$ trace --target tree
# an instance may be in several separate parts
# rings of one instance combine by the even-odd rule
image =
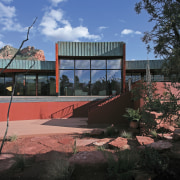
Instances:
[[[155,22],[154,26],[151,31],[145,32],[144,31],[144,35],[142,39],[147,45],[148,50],[150,50],[151,49],[149,45],[150,41],[154,43],[154,47],[153,47],[155,55],[161,57],[166,60],[164,65],[163,67],[163,71],[168,75],[176,74],[176,79],[180,80],[179,76],[180,74],[180,19],[180,0],[141,0],[140,2],[136,3],[135,8],[135,10],[139,15],[143,9],[150,15],[149,22]]]
[[[25,42],[29,40],[29,36],[30,30],[33,26],[35,23],[37,19],[37,16],[30,27],[29,25],[27,32],[27,36],[25,40],[23,40],[18,50],[14,55],[6,66],[0,71],[0,75],[6,70],[13,61],[17,55],[20,51]],[[7,116],[7,125],[5,133],[0,147],[0,155],[2,151],[2,150],[6,137],[8,131],[9,123],[9,114],[11,106],[12,100],[13,98],[16,85],[16,80],[15,80],[11,95],[11,97],[8,109]],[[30,71],[29,70],[35,65],[35,62],[34,62],[27,71],[26,73]]]

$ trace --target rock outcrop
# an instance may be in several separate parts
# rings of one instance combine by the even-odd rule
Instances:
[[[17,54],[16,59],[23,60],[36,60],[45,61],[44,51],[42,50],[36,49],[33,47],[29,46],[23,49]],[[11,59],[18,50],[18,49],[15,48],[8,45],[4,46],[4,47],[0,49],[0,59]]]

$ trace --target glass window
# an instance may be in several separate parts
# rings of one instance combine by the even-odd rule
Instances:
[[[121,90],[121,70],[108,70],[107,73],[108,90],[108,95],[115,95],[120,94]]]
[[[55,95],[56,95],[56,83],[55,76],[48,76],[48,95],[52,96]]]
[[[48,95],[48,86],[47,75],[38,75],[38,95],[44,96]]]
[[[90,69],[90,60],[75,60],[75,69]]]
[[[92,88],[92,95],[97,95],[101,96],[106,95],[106,70],[91,70],[91,74]]]
[[[60,60],[60,69],[74,69],[74,60],[62,60],[64,59]]]
[[[5,95],[10,96],[12,92],[13,86],[13,79],[12,74],[6,74],[5,77]]]
[[[5,86],[4,82],[5,84],[4,80],[4,76],[2,76],[4,75],[0,76],[0,96],[6,95],[5,94],[5,90],[4,92]]]
[[[26,95],[25,94],[25,75],[21,74],[19,74],[15,76],[16,80],[16,82],[15,95],[20,96]]]
[[[112,60],[107,60],[107,69],[121,69],[121,59],[110,59]]]
[[[75,73],[75,96],[85,96],[90,95],[90,70],[76,70]]]
[[[91,60],[91,69],[106,69],[106,60]]]
[[[26,79],[25,83],[26,89],[26,95],[29,96],[27,95],[32,96],[36,96],[36,75],[26,75]]]
[[[60,70],[60,94],[62,96],[73,96],[74,92],[73,94],[74,79],[74,70]]]

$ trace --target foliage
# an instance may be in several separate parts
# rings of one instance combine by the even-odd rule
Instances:
[[[166,61],[164,65],[163,70],[167,75],[176,74],[176,81],[180,79],[179,75],[180,75],[180,37],[180,0],[140,0],[135,6],[135,10],[139,15],[141,12],[143,8],[149,14],[150,18],[149,17],[149,22],[154,22],[154,26],[151,31],[147,32],[144,33],[144,36],[142,40],[147,44],[152,41],[154,45],[154,53],[158,56],[163,56],[163,58],[167,60]],[[150,50],[150,48],[148,44],[148,50]]]
[[[19,170],[23,171],[25,167],[27,164],[26,165],[26,160],[25,155],[20,155],[16,154],[15,157],[15,162],[11,168],[14,169],[21,169]]]
[[[12,142],[17,140],[18,138],[18,136],[14,134],[14,135],[8,137],[8,141],[11,141]]]
[[[148,147],[145,146],[145,150],[141,153],[140,154],[140,164],[142,168],[148,171],[151,171],[157,174],[161,173],[166,170],[168,166],[169,160],[167,157],[163,156],[156,151],[155,149]]]
[[[129,139],[132,138],[132,133],[130,132],[122,131],[121,136],[120,134],[121,137]]]
[[[139,155],[137,152],[130,150],[127,150],[123,151],[119,151],[118,154],[118,158],[117,162],[113,157],[110,156],[108,160],[108,167],[107,172],[108,170],[108,175],[109,179],[115,179],[132,180],[133,178],[133,170],[134,170],[138,167]]]
[[[131,108],[127,108],[126,111],[127,113],[123,115],[124,117],[128,118],[129,121],[138,121],[139,122],[141,118],[140,112],[138,108],[137,110]]]
[[[157,138],[158,134],[156,130],[151,130],[150,133],[154,138]]]
[[[113,123],[112,125],[106,128],[105,133],[106,136],[110,136],[110,137],[118,134],[119,131],[118,130],[116,127],[114,127]]]
[[[73,172],[73,168],[71,167],[70,166],[68,160],[64,159],[58,159],[54,161],[49,164],[47,168],[47,175],[45,179],[60,180],[70,180],[71,177]]]
[[[104,144],[103,146],[97,146],[96,149],[98,151],[105,151],[106,148]]]
[[[78,151],[76,143],[76,138],[74,141],[73,147],[72,145],[73,154],[76,154]]]

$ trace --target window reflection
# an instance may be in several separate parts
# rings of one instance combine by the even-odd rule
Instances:
[[[107,71],[107,75],[108,91],[108,95],[115,95],[120,94],[121,90],[121,70],[109,70]]]
[[[44,96],[48,95],[48,85],[49,85],[47,80],[47,76],[45,75],[39,75],[38,78],[38,95],[40,95]]]
[[[25,75],[21,74],[19,74],[15,76],[16,82],[15,95],[21,96],[25,95]]]
[[[93,70],[91,71],[92,83],[92,95],[99,95],[101,96],[106,95],[106,71],[104,70]]]
[[[60,60],[60,69],[74,69],[74,60],[62,60],[64,59]]]
[[[0,96],[6,95],[5,94],[5,90],[4,92],[5,87],[3,86],[5,86],[4,82],[5,84],[4,80],[4,76],[0,76]]]
[[[106,69],[106,60],[91,60],[91,69]]]
[[[75,69],[90,69],[90,60],[75,60]]]
[[[36,75],[26,75],[26,79],[25,83],[26,89],[26,93],[24,94],[31,96],[36,96]]]
[[[117,60],[112,59],[111,60],[107,60],[107,69],[121,69],[121,59],[115,59]]]
[[[74,78],[74,70],[60,70],[60,95],[63,96],[73,96],[73,92]]]
[[[90,95],[90,70],[76,70],[75,73],[75,96],[85,96]]]

